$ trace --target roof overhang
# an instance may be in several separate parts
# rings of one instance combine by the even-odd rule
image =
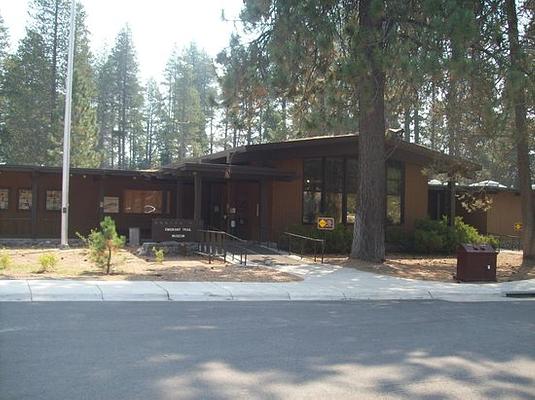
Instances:
[[[158,172],[161,174],[179,177],[191,177],[197,174],[204,177],[213,179],[238,180],[271,180],[290,181],[296,178],[296,174],[293,172],[280,170],[273,168],[244,165],[239,165],[193,162],[185,162],[169,167],[163,168]]]
[[[205,163],[224,163],[241,164],[253,161],[265,161],[281,159],[328,156],[341,156],[358,155],[358,134],[346,134],[337,136],[324,136],[291,140],[287,141],[243,146],[201,157],[199,161]],[[460,175],[466,177],[472,177],[481,169],[479,165],[468,160],[446,154],[414,143],[410,143],[395,137],[386,137],[385,138],[385,150],[387,158],[416,164],[426,167],[433,173],[446,173],[452,175]]]
[[[93,168],[79,168],[71,167],[69,171],[71,175],[88,175],[111,176],[121,176],[144,177],[156,177],[157,170],[129,170],[115,169]],[[4,171],[7,172],[19,172],[52,173],[56,174],[62,172],[62,167],[46,166],[19,165],[5,164],[0,164],[0,172]]]

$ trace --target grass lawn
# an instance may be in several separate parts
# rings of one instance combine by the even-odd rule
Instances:
[[[245,267],[226,263],[221,260],[213,260],[210,265],[206,258],[198,256],[167,256],[161,264],[156,262],[152,257],[139,257],[130,249],[119,250],[112,258],[112,273],[108,275],[91,261],[87,250],[82,248],[73,248],[66,250],[59,250],[55,248],[9,248],[0,250],[0,255],[8,256],[9,261],[8,266],[4,268],[0,267],[0,279],[92,279],[115,280],[158,280],[181,281],[215,281],[244,282],[284,282],[302,280],[299,277],[286,273],[267,268],[249,266]],[[54,254],[58,261],[54,267],[43,271],[39,259],[44,254]]]
[[[387,254],[385,262],[381,264],[366,263],[342,257],[331,256],[326,258],[324,262],[342,265],[364,271],[412,279],[450,282],[454,281],[453,277],[456,273],[456,265],[457,261],[455,256],[400,254]],[[497,278],[498,282],[526,279],[535,279],[535,265],[530,265],[522,267],[522,252],[518,251],[507,251],[503,250],[498,254],[497,261]]]

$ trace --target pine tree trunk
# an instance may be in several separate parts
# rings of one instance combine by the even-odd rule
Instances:
[[[228,105],[225,109],[224,130],[224,144],[223,146],[224,150],[227,150],[228,144]]]
[[[233,147],[234,149],[237,145],[237,129],[235,126],[233,129]]]
[[[359,5],[359,27],[361,35],[357,57],[360,57],[364,65],[358,80],[359,106],[359,179],[358,204],[354,229],[351,257],[368,261],[379,262],[383,260],[385,252],[384,239],[385,209],[385,129],[384,90],[385,80],[381,57],[383,40],[381,23],[384,11],[384,5],[382,1],[379,6],[370,7],[373,0],[360,0]]]
[[[431,142],[431,148],[436,151],[436,124],[435,109],[434,109],[436,105],[436,86],[434,81],[432,82],[431,93],[431,105],[430,109],[431,113],[430,130]]]
[[[446,96],[446,117],[447,123],[448,145],[448,155],[457,156],[457,140],[456,136],[458,131],[458,125],[457,116],[459,112],[458,105],[458,96],[457,89],[458,83],[454,72],[450,71],[449,76],[448,88]]]
[[[462,56],[462,53],[458,43],[457,44],[452,37],[450,41],[451,51],[450,65],[448,71],[448,77],[446,99],[446,116],[447,124],[448,146],[448,151],[449,155],[458,156],[458,140],[457,136],[460,126],[460,118],[459,116],[461,111],[459,108],[459,74],[458,67],[456,65]]]
[[[410,142],[411,137],[410,126],[411,119],[410,114],[410,108],[407,106],[404,111],[404,140],[408,142]]]
[[[420,142],[420,125],[419,108],[418,97],[417,99],[414,111],[414,142],[417,144],[421,143]]]
[[[525,79],[525,75],[521,68],[521,51],[518,38],[518,24],[515,0],[505,0],[505,11],[507,16],[508,26],[508,33],[510,48],[510,55],[511,99],[514,111],[515,137],[517,157],[518,177],[518,186],[520,191],[523,226],[522,238],[523,246],[523,256],[525,260],[530,259],[535,259],[535,224],[534,197],[533,191],[531,188],[531,175],[529,159],[529,148],[526,118],[527,112],[526,104]]]
[[[210,120],[210,154],[213,154],[214,144],[213,124],[213,110],[211,111]]]

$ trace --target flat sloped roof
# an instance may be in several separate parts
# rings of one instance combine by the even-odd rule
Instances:
[[[320,136],[294,139],[285,141],[248,145],[238,147],[200,157],[196,161],[204,163],[233,164],[262,159],[270,160],[288,158],[296,158],[308,156],[319,156],[329,150],[342,154],[358,154],[358,134],[354,133],[334,136]],[[471,175],[482,168],[479,165],[468,160],[448,155],[419,144],[410,143],[394,137],[385,137],[387,155],[393,159],[434,167],[439,172],[459,172],[466,175]],[[180,163],[167,165],[166,168],[176,168]]]

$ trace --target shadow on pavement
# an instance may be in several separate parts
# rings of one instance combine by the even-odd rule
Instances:
[[[147,399],[204,398],[219,399],[248,398],[384,398],[417,399],[500,398],[533,399],[535,395],[535,340],[533,334],[535,320],[533,303],[484,303],[462,304],[423,301],[419,302],[301,303],[64,303],[0,304],[0,382],[4,399],[34,398],[45,399]]]

